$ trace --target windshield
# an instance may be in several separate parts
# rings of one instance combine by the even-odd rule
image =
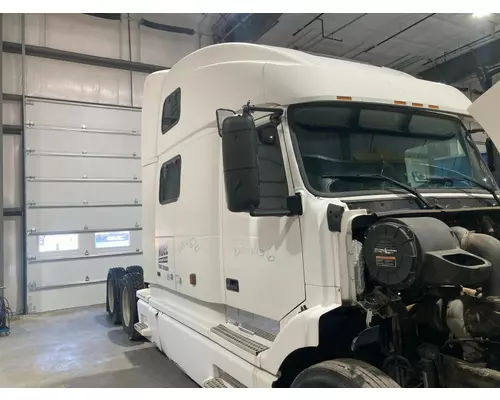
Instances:
[[[473,189],[481,191],[485,187],[497,188],[494,180],[460,120],[456,117],[433,111],[417,110],[412,108],[363,104],[327,103],[314,103],[289,106],[288,119],[300,160],[310,188],[324,194],[373,190],[394,190],[399,186],[384,179],[369,179],[370,175],[385,176],[415,189]],[[363,179],[349,178],[363,174]]]

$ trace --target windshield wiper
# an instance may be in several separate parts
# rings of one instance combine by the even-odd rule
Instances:
[[[442,171],[446,171],[459,175],[456,177],[441,177],[433,176],[427,179],[436,180],[461,181],[467,181],[476,185],[490,193],[494,198],[498,205],[500,206],[500,199],[497,195],[495,189],[462,173],[458,171],[441,166],[432,165],[432,164],[421,163],[420,165],[429,167],[441,169]]]
[[[415,189],[392,178],[379,174],[368,174],[366,175],[323,175],[322,178],[331,179],[347,179],[345,178],[354,179],[370,179],[381,180],[390,182],[399,187],[405,190],[409,193],[415,196],[419,201],[422,209],[429,209],[442,208],[437,205],[433,206]]]
[[[462,176],[454,177],[428,176],[421,179],[428,182],[437,181],[451,182],[456,181],[466,181],[474,184],[483,189],[491,194],[500,207],[500,199],[493,188],[478,181],[472,178],[466,176]]]

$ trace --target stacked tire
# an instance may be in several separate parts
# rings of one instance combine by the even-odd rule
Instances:
[[[106,311],[111,322],[116,325],[122,324],[123,329],[131,341],[141,337],[134,329],[134,324],[138,322],[137,301],[136,292],[145,287],[143,271],[142,267],[135,265],[126,268],[118,267],[111,268],[108,272],[107,280],[106,301]]]
[[[106,310],[108,314],[110,320],[113,324],[118,325],[121,323],[120,289],[121,281],[126,274],[125,269],[120,267],[114,267],[109,270],[107,275],[106,306]]]
[[[144,283],[142,274],[139,272],[130,272],[125,275],[121,281],[121,302],[122,324],[123,330],[127,335],[130,340],[136,340],[141,337],[134,327],[135,323],[139,322],[138,318],[137,301],[136,292],[144,288]]]

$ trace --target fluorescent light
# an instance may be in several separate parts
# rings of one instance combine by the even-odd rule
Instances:
[[[471,15],[475,18],[483,18],[487,17],[491,15],[491,13],[474,13]]]

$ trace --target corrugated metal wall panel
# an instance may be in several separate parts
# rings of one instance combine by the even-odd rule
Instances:
[[[16,101],[8,101],[4,100],[3,107],[3,124],[18,125],[22,125],[22,118],[21,116],[22,112],[22,108],[20,102]]]
[[[4,222],[4,283],[6,287],[4,294],[8,300],[11,308],[14,313],[19,314],[23,312],[23,282],[22,269],[18,267],[22,264],[22,249],[21,245],[22,241],[22,222],[21,217],[7,217]]]
[[[10,208],[21,207],[21,186],[23,181],[22,176],[21,161],[21,137],[18,135],[3,135],[3,182],[4,188],[3,192],[4,198],[4,208]]]
[[[128,22],[124,14],[121,22],[102,19],[82,14],[26,14],[26,44],[49,47],[67,51],[111,58],[129,60],[128,31]],[[138,26],[140,16],[134,16],[130,23],[132,55],[132,60],[150,64],[156,64],[171,67],[183,57],[199,47],[197,34],[192,36],[161,31]],[[4,14],[4,41],[21,42],[21,20],[19,14]],[[201,17],[195,14],[182,16],[193,22]],[[205,46],[210,44],[205,36],[203,41]]]

